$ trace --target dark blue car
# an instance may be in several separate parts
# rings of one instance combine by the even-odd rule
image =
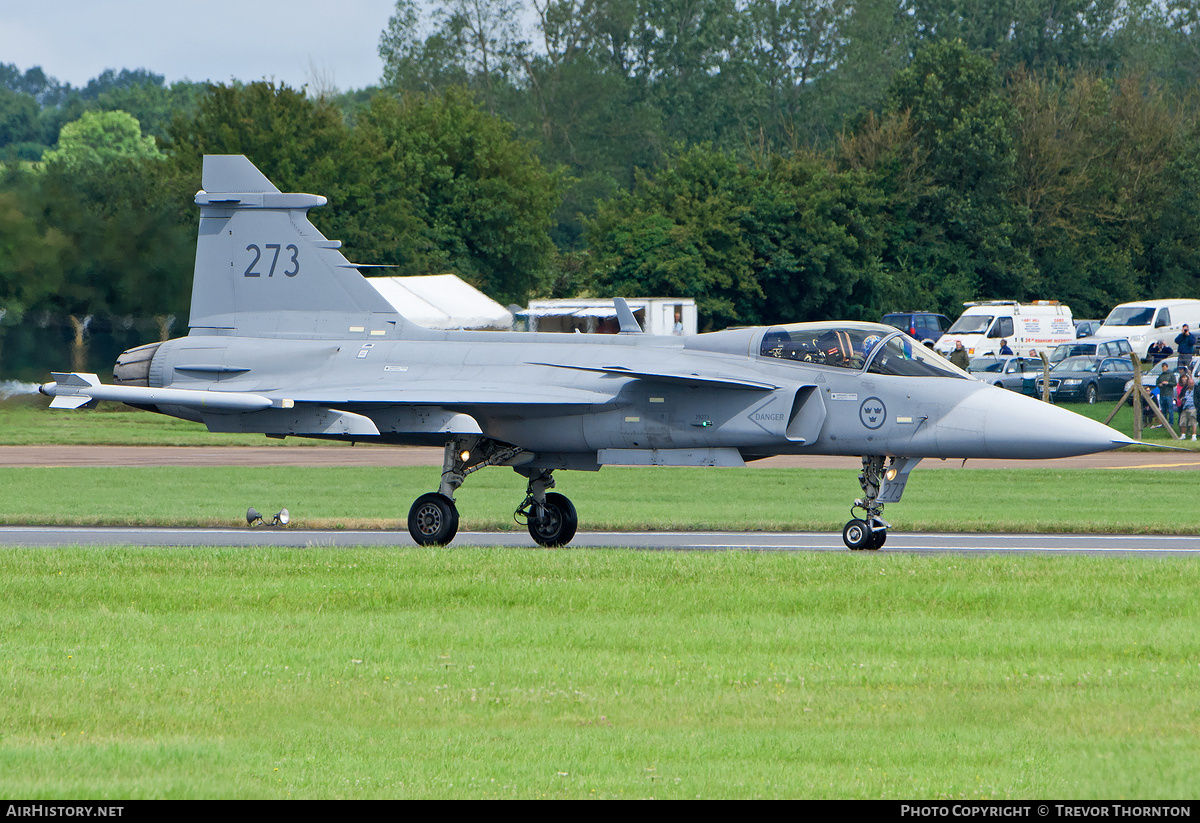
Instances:
[[[924,311],[911,311],[887,313],[882,319],[883,323],[904,331],[921,342],[929,341],[936,342],[951,325],[947,317],[943,315]]]

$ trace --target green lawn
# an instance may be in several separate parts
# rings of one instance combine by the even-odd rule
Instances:
[[[0,552],[0,689],[0,796],[8,798],[754,798],[1193,798],[1200,726],[1200,560],[1123,557],[930,557],[887,553],[689,553],[524,549],[116,549]],[[437,485],[437,468],[142,468],[0,469],[0,523],[242,523],[246,507],[291,509],[295,525],[402,529],[410,501]],[[915,471],[902,501],[885,512],[898,529],[1198,532],[1200,521],[1191,474],[1156,471],[949,470]],[[793,469],[606,469],[597,473],[559,473],[559,489],[574,499],[584,528],[840,529],[859,490],[852,471]],[[5,442],[221,443],[199,427],[133,411],[54,415],[27,407],[0,419]],[[525,480],[497,467],[473,474],[458,496],[463,528],[510,528]],[[69,420],[52,437],[45,421]]]
[[[0,522],[14,524],[112,524],[242,526],[249,505],[269,515],[286,506],[292,514],[293,527],[406,529],[406,515],[414,498],[437,487],[439,472],[436,467],[393,468],[181,467],[0,468]],[[1099,532],[1192,534],[1200,532],[1200,512],[1192,473],[1149,470],[982,470],[947,468],[923,471],[913,471],[902,501],[887,506],[885,515],[898,530]],[[824,469],[607,468],[597,472],[559,472],[557,489],[573,500],[583,529],[819,530],[840,531],[850,515],[850,502],[861,493],[854,471]],[[525,480],[507,468],[489,468],[472,475],[457,494],[462,530],[518,528],[511,515],[524,496]]]
[[[1105,557],[929,557],[893,554],[645,553],[619,551],[136,549],[8,550],[0,556],[0,674],[7,699],[0,704],[0,795],[11,798],[493,798],[1194,798],[1200,733],[1200,561]]]

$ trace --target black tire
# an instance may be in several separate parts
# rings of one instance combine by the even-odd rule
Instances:
[[[887,535],[886,530],[872,532],[872,543],[868,548],[871,550],[878,550],[885,544]]]
[[[1084,402],[1088,404],[1095,404],[1098,399],[1098,389],[1095,383],[1088,385],[1085,389]]]
[[[411,537],[420,545],[446,545],[453,539],[457,532],[459,517],[454,501],[438,492],[423,494],[413,503],[408,515],[408,526]]]
[[[867,550],[873,548],[874,539],[866,522],[859,519],[853,519],[845,525],[842,535],[844,543],[850,550],[855,551]]]
[[[531,537],[540,545],[551,548],[565,546],[572,540],[576,533],[578,524],[577,514],[575,508],[569,499],[562,494],[551,492],[546,495],[545,516],[544,522],[536,524],[530,521],[528,528]]]

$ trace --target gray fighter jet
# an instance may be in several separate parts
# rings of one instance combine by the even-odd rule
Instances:
[[[190,330],[186,337],[131,349],[118,358],[113,385],[102,385],[93,374],[62,373],[41,388],[56,408],[79,408],[106,399],[205,424],[211,431],[445,446],[439,488],[417,498],[408,514],[409,532],[419,544],[447,544],[459,526],[454,493],[471,473],[488,466],[509,466],[528,480],[525,499],[516,510],[537,544],[559,547],[572,541],[578,522],[570,499],[553,491],[555,469],[598,470],[602,465],[733,466],[775,454],[861,455],[863,496],[855,500],[842,537],[850,549],[879,549],[887,538],[883,504],[899,501],[910,471],[922,458],[1051,458],[1105,451],[1134,442],[1104,425],[1048,404],[979,382],[894,327],[867,323],[827,322],[727,330],[684,337],[644,335],[623,300],[615,300],[621,331],[618,335],[431,331],[405,320],[307,219],[307,210],[327,203],[321,195],[282,193],[243,156],[207,156],[204,160]]]

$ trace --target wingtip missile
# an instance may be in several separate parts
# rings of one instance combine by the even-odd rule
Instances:
[[[292,402],[287,400],[275,401],[265,396],[252,393],[141,387],[102,384],[95,374],[67,373],[53,373],[54,381],[39,386],[39,393],[56,398],[51,404],[51,408],[78,408],[104,399],[134,405],[169,405],[195,407],[217,411],[257,411],[277,406],[287,408]]]

